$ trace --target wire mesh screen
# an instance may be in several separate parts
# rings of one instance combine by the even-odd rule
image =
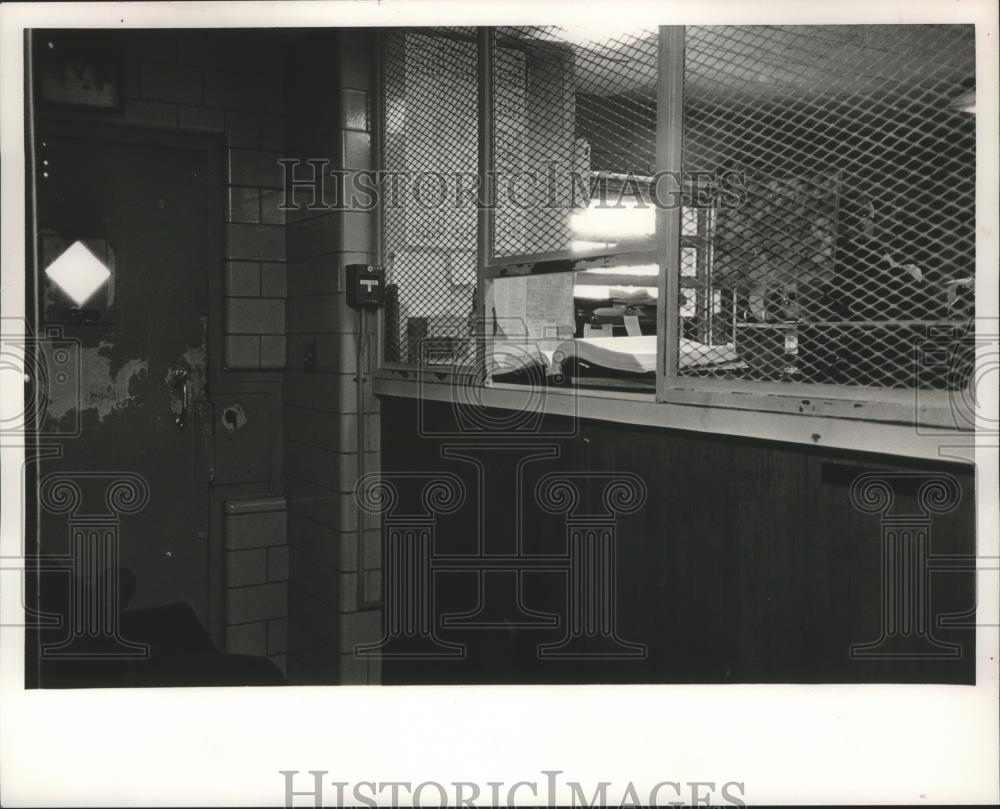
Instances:
[[[493,144],[497,189],[493,251],[495,257],[551,255],[627,248],[631,242],[644,242],[652,238],[652,215],[635,219],[582,216],[597,179],[633,174],[643,179],[653,174],[655,163],[657,36],[656,29],[608,30],[546,26],[497,28],[494,56],[493,103]]]
[[[904,388],[958,385],[921,361],[928,341],[953,340],[969,327],[973,308],[975,195],[974,35],[972,26],[902,25],[898,26],[696,27],[686,28],[683,168],[688,177],[694,172],[740,171],[745,192],[739,204],[687,211],[684,217],[680,325],[682,331],[680,372],[759,380],[816,382]],[[724,348],[731,349],[724,364],[683,362]]]
[[[386,183],[383,201],[383,249],[387,282],[385,360],[410,363],[461,364],[471,360],[471,327],[476,279],[477,213],[475,204],[460,204],[459,187],[468,188],[478,170],[477,48],[474,29],[426,29],[387,32],[383,39],[383,168],[393,180]]]

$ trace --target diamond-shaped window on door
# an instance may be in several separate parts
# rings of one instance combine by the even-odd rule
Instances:
[[[115,272],[115,252],[109,239],[101,238],[86,238],[69,241],[55,234],[43,232],[41,240],[41,251],[44,269],[45,302],[44,307],[47,321],[70,322],[101,322],[110,320],[114,302]]]

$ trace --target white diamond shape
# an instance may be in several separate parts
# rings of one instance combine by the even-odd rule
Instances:
[[[105,264],[98,259],[88,247],[80,241],[76,241],[46,268],[45,273],[57,285],[80,307],[111,277],[111,272]]]

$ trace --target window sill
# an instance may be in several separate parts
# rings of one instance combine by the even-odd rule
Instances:
[[[818,384],[794,384],[775,382],[753,382],[677,377],[668,381],[664,401],[680,404],[829,417],[900,424],[916,429],[948,430],[963,435],[971,435],[973,424],[963,424],[962,414],[966,395],[958,391],[905,390]]]
[[[932,460],[972,460],[975,433],[956,427],[946,392],[887,391],[829,386],[748,385],[718,380],[674,380],[676,387],[668,388],[664,402],[647,393],[556,388],[529,388],[512,384],[478,385],[473,375],[452,369],[421,372],[412,367],[381,369],[374,380],[374,393],[380,396],[412,398],[511,410],[531,409],[551,415],[803,445]]]

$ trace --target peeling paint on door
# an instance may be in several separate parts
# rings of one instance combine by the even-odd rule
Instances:
[[[149,366],[148,360],[140,358],[130,358],[114,370],[112,366],[112,349],[114,344],[103,339],[97,347],[80,347],[80,360],[79,406],[81,411],[95,410],[97,421],[102,422],[113,413],[139,404],[140,387],[147,377]],[[65,388],[53,388],[47,413],[49,418],[58,422],[76,410],[77,400],[76,392]]]

